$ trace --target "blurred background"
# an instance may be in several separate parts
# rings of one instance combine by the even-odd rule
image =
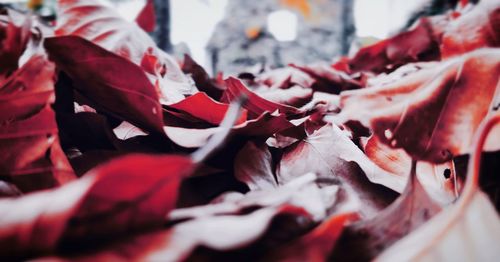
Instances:
[[[268,0],[150,0],[155,3],[157,26],[152,36],[160,47],[180,58],[185,53],[189,54],[212,74],[221,71],[227,74],[239,73],[248,70],[259,70],[266,67],[280,67],[293,62],[298,64],[322,61],[330,61],[336,57],[354,52],[360,47],[390,36],[410,26],[419,16],[444,12],[455,6],[457,0]],[[55,16],[55,0],[0,0],[0,4],[16,6],[18,8],[28,7],[48,18]],[[126,20],[133,21],[147,0],[111,0],[108,4],[113,6]]]

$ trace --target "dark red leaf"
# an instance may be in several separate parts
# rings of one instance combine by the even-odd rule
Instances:
[[[76,261],[124,260],[151,261],[162,260],[175,261],[193,260],[198,261],[213,258],[215,252],[220,252],[221,259],[227,260],[222,252],[237,251],[259,243],[272,230],[274,225],[286,222],[290,220],[308,220],[308,215],[303,209],[288,205],[258,210],[249,214],[241,215],[210,216],[181,223],[168,230],[157,231],[126,239],[97,252],[89,254],[85,253],[74,256],[68,256],[64,258]],[[202,247],[211,251],[209,257],[198,249]],[[239,259],[247,259],[254,254],[246,252]],[[224,238],[218,237],[224,233]],[[293,225],[297,228],[297,222]]]
[[[66,36],[45,39],[45,46],[52,60],[56,62],[57,66],[67,73],[73,80],[76,90],[84,97],[93,103],[92,106],[128,121],[148,131],[163,133],[163,122],[159,100],[157,92],[140,67],[121,57],[103,49],[82,38],[73,36]]]
[[[209,96],[214,99],[219,100],[221,97],[224,89],[215,79],[211,79],[203,67],[196,63],[189,55],[185,54],[184,59],[182,66],[182,71],[187,74],[190,74],[196,84],[196,86],[200,91],[204,92]]]
[[[62,136],[66,141],[65,147],[74,147],[83,152],[90,150],[112,150],[120,148],[120,143],[109,123],[105,116],[96,113],[88,112],[82,112],[75,114],[61,113],[57,115],[60,132],[64,132]]]

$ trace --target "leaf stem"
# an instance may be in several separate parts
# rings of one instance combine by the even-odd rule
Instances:
[[[191,155],[191,157],[195,163],[200,163],[207,159],[208,157],[212,155],[224,144],[224,140],[226,139],[240,115],[242,105],[246,102],[247,98],[246,95],[243,94],[231,103],[227,111],[223,120],[220,125],[221,131],[212,136],[208,141],[207,144],[200,148]]]
[[[488,135],[495,125],[500,124],[500,113],[497,113],[492,116],[483,120],[483,121],[475,135],[473,146],[472,154],[468,164],[467,176],[462,196],[465,199],[470,198],[475,191],[477,190],[480,173],[481,158],[482,154],[482,150],[487,139]]]

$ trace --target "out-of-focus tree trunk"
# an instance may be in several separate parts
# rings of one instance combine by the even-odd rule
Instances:
[[[156,13],[156,21],[157,25],[155,31],[153,32],[153,36],[159,48],[167,52],[172,52],[172,45],[170,39],[170,0],[154,0],[155,7]]]
[[[342,13],[341,13],[343,25],[342,29],[340,33],[341,34],[340,41],[341,49],[340,54],[347,55],[352,42],[354,40],[355,34],[356,28],[355,30],[354,13],[354,5],[350,1],[352,0],[342,0]]]

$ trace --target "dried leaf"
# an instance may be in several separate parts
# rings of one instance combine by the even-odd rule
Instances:
[[[500,33],[498,29],[500,25],[500,5],[498,1],[490,0],[483,0],[473,7],[470,11],[460,15],[458,18],[451,20],[446,27],[442,37],[441,52],[443,58],[448,58],[454,56],[459,55],[485,47],[500,47]]]
[[[46,39],[45,46],[49,53],[52,60],[73,79],[75,87],[81,95],[92,102],[94,106],[113,115],[117,116],[151,132],[163,133],[163,122],[158,94],[142,70],[136,65],[82,38],[73,36],[65,36]]]
[[[287,115],[297,115],[301,114],[300,110],[294,107],[289,106],[272,102],[265,99],[256,94],[250,90],[239,80],[235,78],[231,77],[225,80],[227,87],[223,95],[222,100],[224,102],[230,102],[234,100],[244,94],[248,99],[244,106],[248,111],[250,118],[256,118],[262,115],[266,111],[271,113],[277,110],[281,113]]]
[[[244,183],[252,190],[259,190],[277,188],[278,186],[274,173],[273,160],[270,151],[264,143],[255,143],[250,141],[242,148],[236,157],[234,167],[235,178]]]
[[[59,145],[58,130],[55,119],[55,115],[50,106],[54,100],[54,66],[42,56],[38,55],[30,59],[27,63],[8,78],[0,88],[0,122],[2,126],[0,130],[0,155],[2,160],[0,169],[3,176],[24,192],[54,187],[70,181],[75,178],[67,160]]]
[[[97,45],[125,58],[131,61],[137,65],[143,65],[143,59],[152,60],[153,65],[148,66],[153,69],[151,73],[152,83],[158,86],[161,91],[163,100],[170,103],[175,102],[184,97],[183,94],[191,94],[194,89],[189,81],[182,72],[178,64],[173,57],[160,50],[146,32],[145,32],[134,23],[127,22],[116,12],[112,8],[102,5],[98,0],[58,0],[57,9],[58,18],[55,33],[56,36],[65,36],[72,35],[81,37],[90,41]]]
[[[144,30],[147,32],[152,32],[155,30],[156,24],[156,17],[154,4],[153,0],[147,0],[146,3],[143,8],[139,13],[135,20],[138,25]]]
[[[378,257],[379,261],[405,260],[420,261],[438,261],[445,260],[466,261],[470,260],[477,261],[494,261],[500,253],[495,243],[500,239],[500,218],[486,196],[478,187],[479,172],[482,150],[489,132],[500,123],[500,114],[496,113],[483,121],[476,134],[473,146],[473,154],[469,163],[467,181],[460,199],[456,203],[444,210],[420,228],[393,245]]]
[[[117,236],[121,236],[133,233],[138,230],[159,227],[163,224],[165,215],[175,206],[177,191],[181,179],[192,171],[193,165],[189,158],[178,156],[162,156],[130,155],[101,166],[91,171],[81,179],[55,190],[32,194],[21,198],[0,200],[0,210],[5,215],[0,226],[0,246],[5,247],[0,250],[0,257],[27,257],[53,251],[57,249],[76,249],[101,242]]]
[[[189,115],[189,117],[195,118],[209,123],[216,126],[220,125],[229,107],[229,104],[225,104],[215,101],[204,93],[203,92],[199,92],[177,103],[165,107],[168,109],[174,109],[181,112]],[[247,119],[247,111],[244,109],[235,124],[238,125],[244,123]]]
[[[297,176],[309,172],[315,173],[328,184],[339,184],[345,191],[345,206],[350,211],[359,211],[363,216],[368,217],[372,216],[389,204],[395,193],[387,188],[401,191],[404,186],[403,178],[395,176],[381,169],[370,161],[337,126],[327,125],[316,131],[311,135],[285,149],[282,157],[277,166],[276,175],[279,184],[283,184]]]
[[[473,134],[481,121],[489,111],[495,108],[498,103],[500,89],[498,83],[500,76],[500,51],[493,49],[484,49],[441,63],[433,69],[429,68],[404,77],[397,81],[390,84],[368,89],[344,92],[341,97],[341,104],[343,112],[347,118],[361,121],[366,126],[370,126],[381,141],[395,148],[403,148],[413,158],[439,163],[449,160],[454,156],[465,153],[470,145]]]
[[[409,233],[416,229],[440,211],[440,207],[430,198],[416,177],[415,171],[416,171],[414,164],[410,172],[409,181],[404,191],[398,199],[385,209],[372,218],[367,220],[363,220],[353,224],[345,229],[332,255],[332,258],[339,261],[354,260],[364,261],[371,260],[382,251]]]

